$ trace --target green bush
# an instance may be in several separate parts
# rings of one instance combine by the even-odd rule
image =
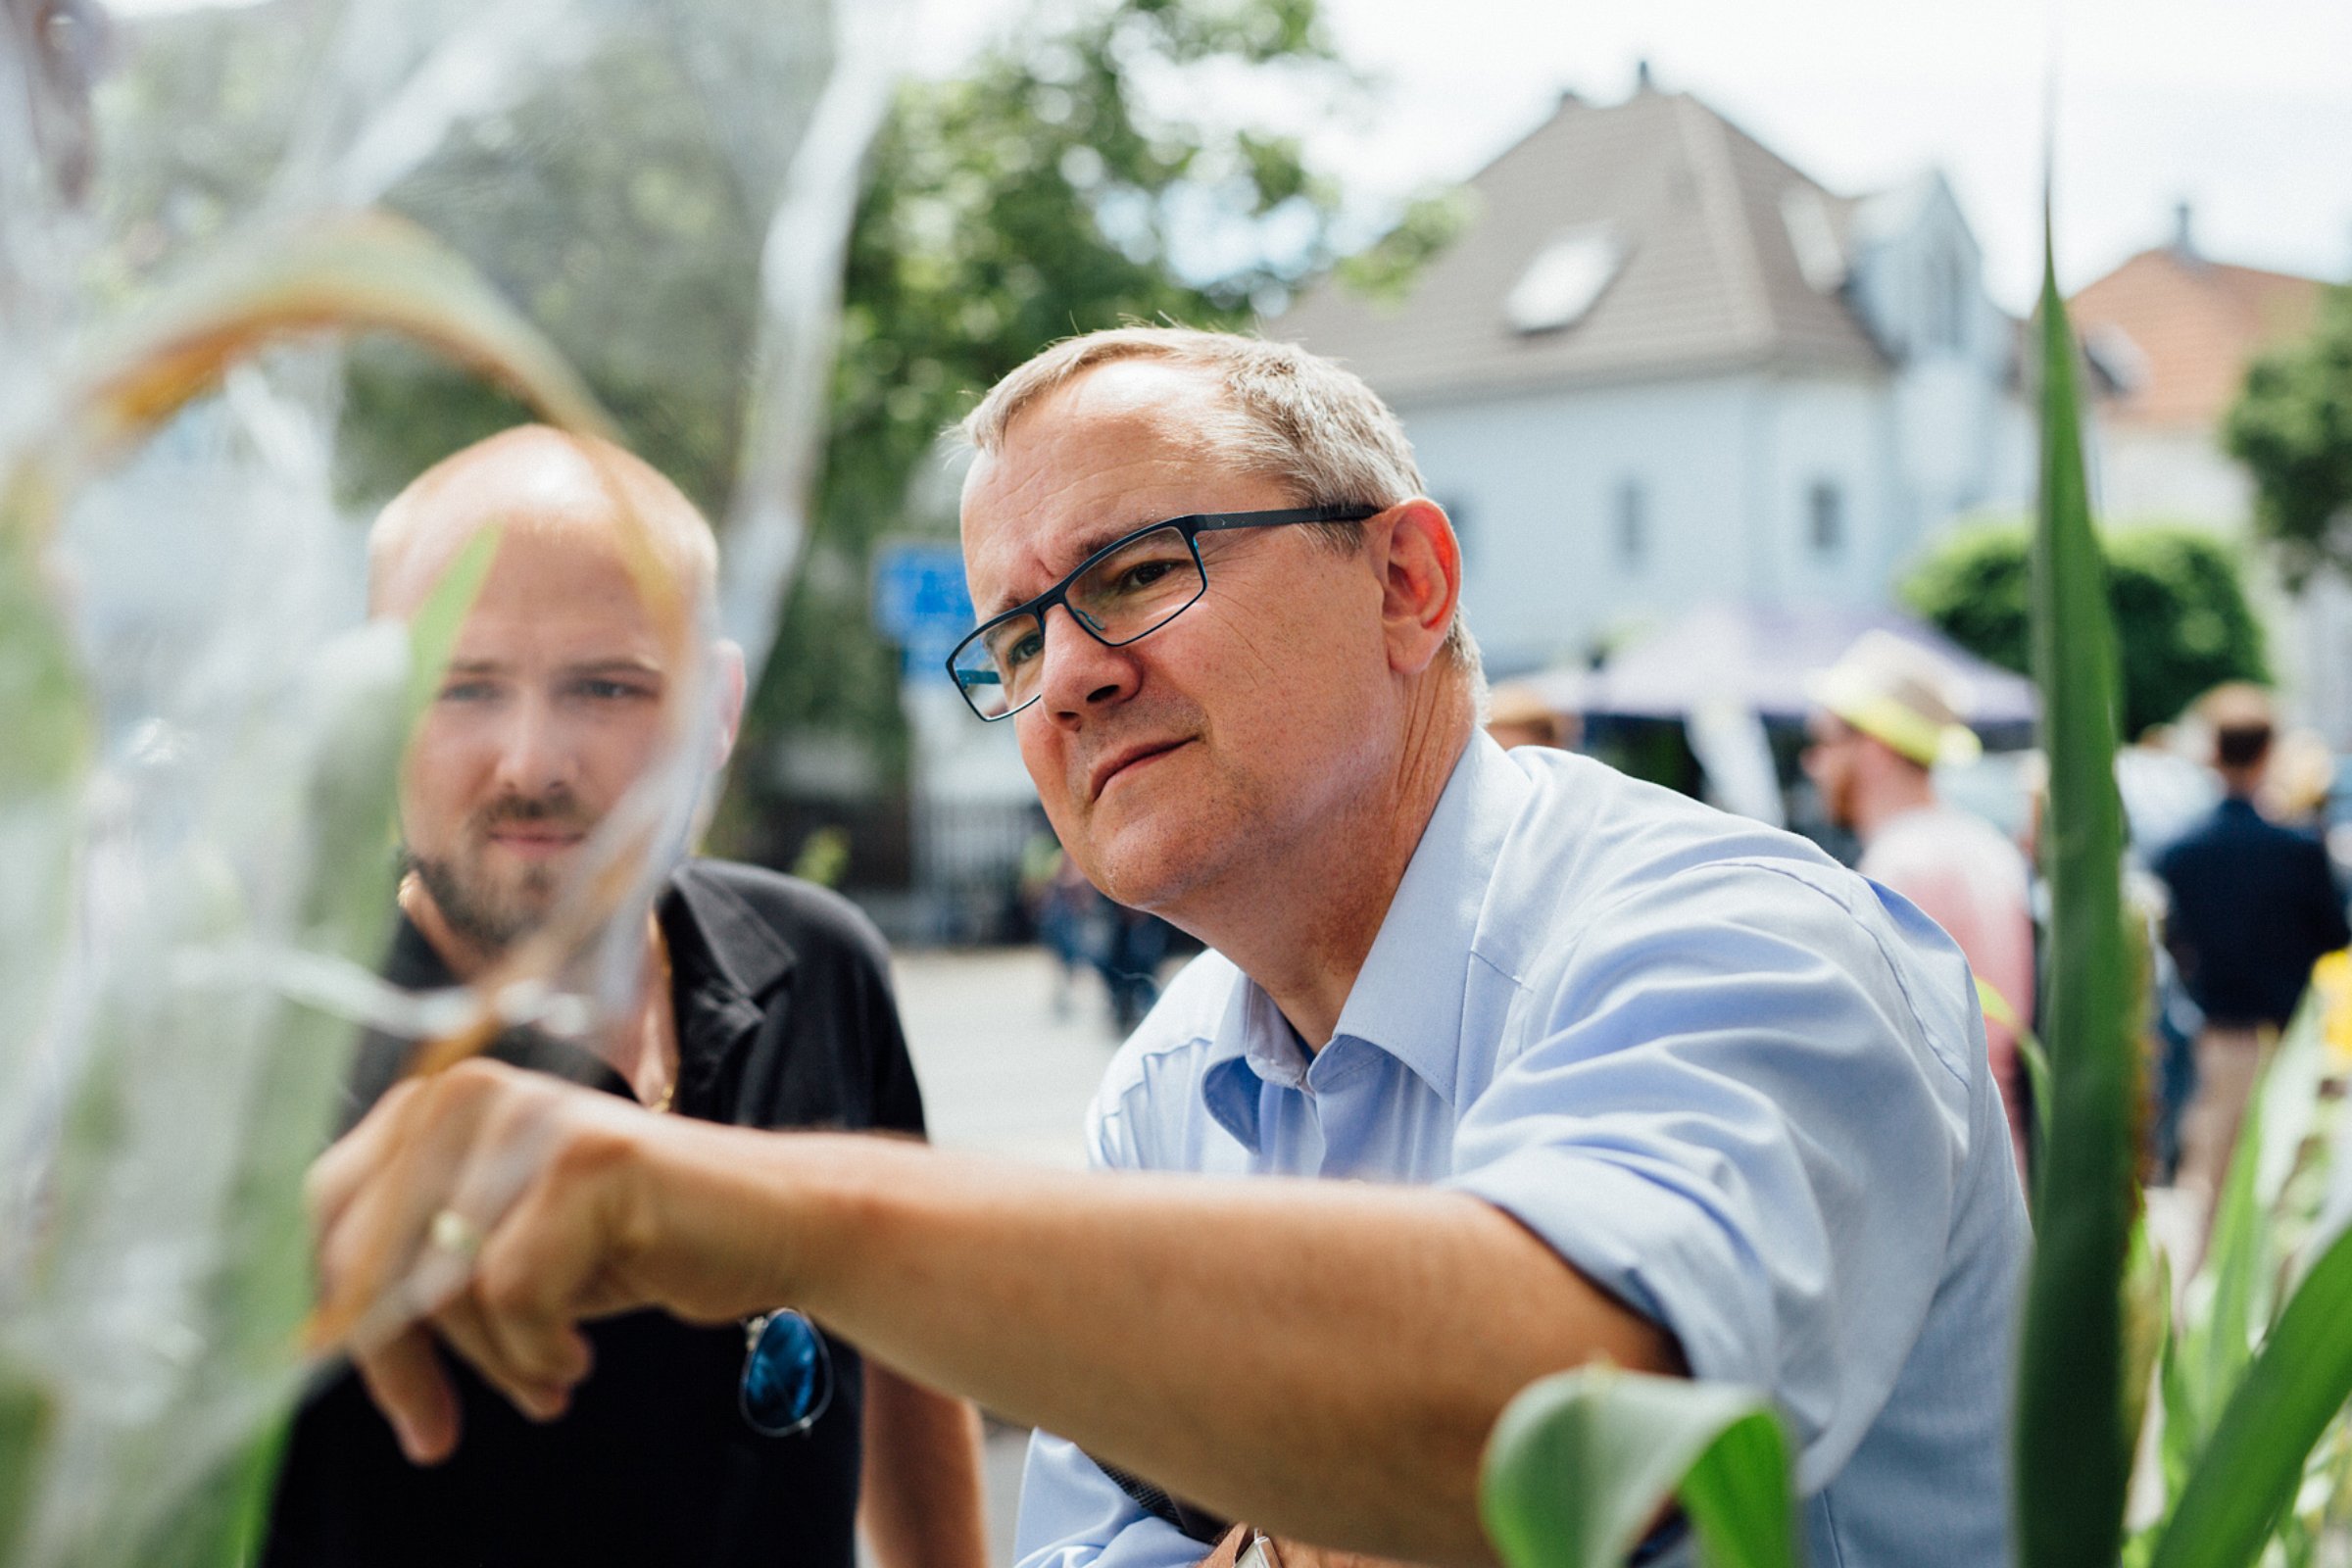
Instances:
[[[2195,698],[2224,680],[2269,680],[2264,632],[2246,598],[2239,553],[2226,541],[2188,524],[2146,524],[2102,530],[2109,605],[2119,639],[2122,670],[2124,734],[2133,737],[2151,725],[2171,722]],[[1965,526],[1942,539],[1906,576],[1897,591],[1908,608],[1979,657],[2019,673],[2029,672],[2028,528],[2024,521],[2001,519]]]

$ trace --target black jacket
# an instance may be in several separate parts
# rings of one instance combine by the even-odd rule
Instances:
[[[2231,797],[2159,857],[2154,867],[2171,892],[2168,942],[2190,996],[2213,1023],[2228,1026],[2285,1025],[2296,1006],[2316,958],[2352,941],[2342,898],[2324,848],[2315,837],[2266,821],[2249,802]]]
[[[750,1429],[737,1404],[746,1343],[739,1327],[694,1328],[659,1312],[638,1312],[589,1326],[596,1365],[562,1421],[536,1426],[454,1359],[464,1429],[457,1454],[431,1470],[410,1466],[353,1374],[342,1370],[305,1401],[294,1426],[273,1507],[265,1568],[485,1568],[771,1564],[849,1568],[860,1456],[861,1370],[854,1349],[832,1341],[835,1392],[830,1409],[807,1434],[771,1439]],[[922,1108],[888,982],[885,949],[869,923],[839,897],[769,872],[711,860],[682,867],[658,911],[671,951],[680,1055],[677,1111],[734,1125],[922,1131]],[[500,1041],[493,1055],[628,1094],[619,1076],[579,1047],[518,1032]],[[380,1037],[364,1042],[353,1081],[352,1121],[398,1078],[407,1046]],[[447,965],[404,920],[385,973],[414,990],[453,984]]]

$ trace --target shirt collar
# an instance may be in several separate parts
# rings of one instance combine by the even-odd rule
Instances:
[[[678,1052],[677,1102],[682,1109],[698,1108],[709,1099],[726,1063],[759,1027],[763,1015],[760,1000],[787,975],[797,961],[793,948],[747,902],[714,878],[693,874],[691,863],[674,874],[656,910],[671,952]],[[522,1029],[507,1031],[491,1049],[491,1055],[515,1065],[534,1067],[625,1096],[629,1085],[595,1053],[582,1046]],[[457,977],[426,937],[403,914],[383,972],[388,981],[407,990],[436,990],[458,985]]]
[[[1483,732],[1464,749],[1423,833],[1343,1008],[1333,1039],[1355,1039],[1403,1062],[1449,1105],[1455,1100],[1464,993],[1481,912],[1502,844],[1532,785]],[[1245,976],[1237,982],[1203,1065],[1200,1091],[1210,1114],[1247,1148],[1258,1150],[1259,1085],[1302,1088],[1311,1062],[1301,1043],[1269,996]]]

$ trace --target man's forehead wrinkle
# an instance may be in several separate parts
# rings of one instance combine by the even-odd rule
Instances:
[[[1121,537],[1189,509],[1198,484],[1224,475],[1196,459],[1202,420],[1183,417],[1186,413],[1214,415],[1213,402],[1192,377],[1183,391],[1169,397],[1170,368],[1119,365],[1094,370],[1024,412],[1009,429],[1001,451],[978,462],[967,478],[963,533],[977,608],[984,616],[1001,612],[1045,590],[1095,551]],[[1156,395],[1112,373],[1130,369],[1158,369]]]

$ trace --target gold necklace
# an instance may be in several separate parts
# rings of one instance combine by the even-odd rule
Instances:
[[[645,1027],[647,1042],[660,1056],[664,1036],[661,1020],[668,1016],[674,1034],[674,1013],[672,1002],[673,970],[668,943],[657,913],[649,912],[649,934],[656,960],[657,982],[648,999],[650,1004]],[[396,890],[396,902],[403,914],[416,923],[423,891],[417,873],[412,868],[404,873]],[[672,1063],[663,1085],[655,1097],[642,1102],[655,1114],[674,1111],[682,1061]]]

